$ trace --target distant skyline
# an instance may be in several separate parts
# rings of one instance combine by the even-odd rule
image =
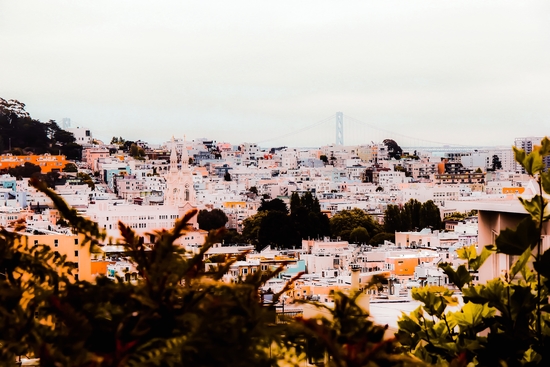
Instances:
[[[318,146],[335,142],[335,125],[327,120],[338,111],[344,112],[345,144],[369,143],[388,136],[407,146],[400,136],[457,145],[512,145],[514,137],[550,135],[550,7],[549,1],[330,1],[288,1],[268,2],[246,1],[78,1],[0,0],[0,97],[23,101],[32,117],[43,121],[70,118],[74,126],[88,127],[100,139],[109,140],[113,136],[162,143],[173,135],[190,139],[203,137],[235,143],[260,142],[272,146]],[[384,131],[402,134],[392,136]]]

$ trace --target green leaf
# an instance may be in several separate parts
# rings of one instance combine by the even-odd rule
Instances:
[[[541,182],[543,190],[548,194],[550,194],[550,171],[548,171],[540,174]]]
[[[493,251],[490,250],[486,247],[484,247],[481,252],[479,256],[477,256],[469,261],[469,268],[474,271],[478,271],[486,260],[491,255]]]
[[[495,247],[497,252],[512,255],[522,255],[527,248],[533,249],[536,245],[539,239],[539,236],[537,228],[537,224],[533,221],[531,217],[527,217],[520,222],[515,230],[510,229],[508,228],[502,231],[495,241]]]
[[[516,147],[511,147],[513,148],[515,160],[519,163],[525,168],[523,163],[525,159],[526,155],[525,151]]]
[[[478,304],[470,302],[464,305],[460,311],[450,314],[450,315],[458,325],[467,328],[474,328],[482,324],[484,319],[490,318],[494,316],[496,310],[486,304]]]
[[[443,263],[438,265],[448,277],[451,283],[455,285],[461,290],[465,285],[471,283],[472,279],[470,274],[464,265],[460,265],[455,271],[449,263]]]
[[[545,277],[549,279],[550,279],[550,250],[546,250],[537,262],[536,260],[533,265],[535,270]]]
[[[477,285],[473,287],[464,288],[463,291],[464,300],[467,302],[472,302],[482,304],[489,302],[490,305],[496,304],[500,303],[504,295],[505,285],[499,277],[495,279],[491,280],[484,284]]]
[[[528,211],[535,222],[538,223],[540,219],[542,211],[542,206],[541,206],[544,201],[544,199],[539,195],[535,195],[534,197],[529,200],[520,197],[518,198],[526,210]]]
[[[541,155],[539,149],[535,149],[524,158],[522,161],[518,161],[525,169],[528,174],[532,176],[542,171],[546,168]]]
[[[544,137],[541,142],[541,146],[539,150],[540,155],[542,156],[546,156],[550,155],[550,139],[547,138],[549,137]]]
[[[457,255],[459,259],[467,260],[468,262],[473,259],[477,258],[477,250],[475,245],[472,245],[467,247],[465,246],[461,248],[457,249]]]
[[[518,272],[525,268],[529,259],[530,259],[531,254],[532,250],[529,246],[524,252],[518,259],[514,264],[510,270],[510,272],[509,276],[510,280],[514,278]]]
[[[523,360],[528,363],[533,363],[537,364],[542,361],[542,356],[535,351],[531,348],[530,348],[524,353],[523,358]]]
[[[431,316],[436,316],[440,319],[448,304],[453,306],[456,302],[456,298],[453,296],[453,292],[446,287],[442,286],[425,286],[427,287],[415,288],[412,291],[412,298],[423,303],[424,305],[424,310]]]

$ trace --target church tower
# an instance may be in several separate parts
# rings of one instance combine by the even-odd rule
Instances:
[[[181,194],[180,200],[181,206],[189,205],[192,207],[196,207],[196,195],[193,184],[193,176],[191,170],[189,166],[189,158],[185,139],[184,141],[181,158],[181,169],[179,173],[179,181],[182,189]]]
[[[176,143],[173,136],[170,159],[170,168],[166,178],[166,184],[167,188],[165,194],[165,205],[177,206],[186,210],[188,210],[195,207],[196,195],[193,185],[193,176],[189,166],[189,159],[186,145],[184,140],[181,158],[181,168],[178,168],[178,160],[176,147]]]

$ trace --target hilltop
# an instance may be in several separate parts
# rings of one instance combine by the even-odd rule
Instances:
[[[0,152],[21,155],[29,153],[40,154],[48,153],[53,154],[64,154],[68,159],[77,160],[81,159],[82,147],[77,143],[73,134],[60,128],[54,120],[43,122],[32,118],[29,113],[25,110],[25,104],[19,101],[13,99],[7,100],[0,98]]]

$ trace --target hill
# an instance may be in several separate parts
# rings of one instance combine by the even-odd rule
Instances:
[[[13,99],[7,100],[0,98],[0,152],[16,154],[20,155],[25,154],[42,154],[46,153],[55,154],[64,154],[68,159],[75,160],[81,160],[82,148],[77,142],[73,134],[60,128],[54,120],[50,120],[44,123],[31,117],[29,113],[25,110],[25,104]]]

